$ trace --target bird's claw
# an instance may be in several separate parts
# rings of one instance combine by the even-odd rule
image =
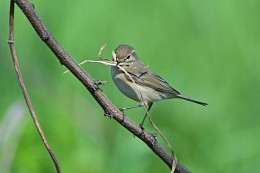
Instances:
[[[110,114],[106,112],[104,112],[104,116],[111,118],[109,119],[113,118],[113,115]]]
[[[96,80],[95,79],[94,84],[98,86],[101,85],[105,85],[106,83],[106,81],[102,81]]]

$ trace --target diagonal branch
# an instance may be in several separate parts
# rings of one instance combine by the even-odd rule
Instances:
[[[116,107],[113,104],[99,88],[97,84],[94,79],[83,70],[71,57],[58,43],[48,30],[41,20],[38,15],[35,11],[32,4],[26,0],[15,0],[16,3],[26,16],[29,21],[39,36],[57,57],[62,65],[65,65],[84,86],[85,86],[105,112],[105,114],[109,115],[129,131],[133,134],[139,138],[148,145],[151,150],[166,163],[169,168],[171,168],[173,161],[172,157],[156,140],[152,134],[147,131],[143,130],[135,123],[127,117]],[[180,163],[178,161],[175,172],[184,173],[190,173],[190,171],[184,166]]]

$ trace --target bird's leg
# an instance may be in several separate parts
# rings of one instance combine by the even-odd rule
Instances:
[[[146,118],[147,117],[150,110],[153,104],[151,101],[149,104],[148,102],[148,108],[146,113],[142,121],[139,126],[144,130],[143,125]]]
[[[110,119],[113,118],[113,115],[109,114],[108,112],[104,112],[104,116],[106,116],[110,118]]]
[[[101,85],[105,85],[106,83],[106,81],[104,81],[94,80],[94,84],[97,86]]]
[[[125,110],[139,107],[143,107],[145,105],[142,103],[138,104],[140,105],[136,105],[123,108],[119,108],[120,111],[124,111]]]

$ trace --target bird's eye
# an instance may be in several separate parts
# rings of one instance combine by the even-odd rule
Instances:
[[[129,59],[131,55],[129,55],[125,58],[128,59]]]

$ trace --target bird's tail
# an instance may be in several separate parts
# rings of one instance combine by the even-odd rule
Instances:
[[[205,106],[209,105],[208,104],[203,102],[198,101],[188,97],[181,95],[177,95],[177,98],[179,98],[189,101],[199,104]]]

